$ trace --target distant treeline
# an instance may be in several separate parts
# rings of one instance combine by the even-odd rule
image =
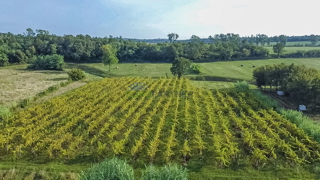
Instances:
[[[195,62],[208,61],[206,62],[232,60],[254,58],[263,58],[268,56],[269,51],[262,47],[241,39],[238,35],[230,34],[224,36],[209,43],[202,42],[200,38],[196,36],[192,36],[191,41],[187,43],[172,41],[169,43],[163,43],[151,44],[144,42],[137,42],[116,37],[108,37],[102,38],[92,37],[88,35],[66,35],[62,36],[52,35],[46,30],[36,30],[35,32],[30,28],[23,34],[15,35],[11,33],[0,33],[0,66],[18,63],[29,63],[35,60],[35,57],[56,54],[64,56],[64,61],[75,62],[101,62],[102,53],[101,46],[105,44],[111,44],[117,51],[117,56],[120,62],[171,62],[177,57],[183,57],[191,60]]]
[[[279,42],[279,37],[285,37],[287,43],[288,42],[293,42],[310,41],[311,43],[312,39],[316,39],[320,36],[316,35],[312,35],[296,36],[287,36],[283,35],[279,36],[270,36],[270,37],[264,34],[259,34],[255,35],[240,37],[241,40],[245,40],[244,39],[248,40],[248,42],[252,42],[256,44],[257,43],[263,45],[268,45],[268,43],[275,42]],[[162,38],[164,39],[128,39],[128,38],[125,40],[130,40],[138,42],[156,43],[160,43],[169,42],[168,39]],[[201,38],[201,42],[202,41],[206,43],[211,43],[212,41],[211,37],[210,36],[207,38]],[[189,39],[183,40],[178,40],[178,39],[175,41],[180,42],[190,42],[193,40]],[[219,36],[222,34],[218,35]]]
[[[241,38],[238,34],[221,34],[209,37],[207,43],[197,36],[193,35],[188,42],[181,42],[177,41],[179,35],[172,33],[168,35],[168,42],[153,44],[124,39],[121,37],[114,37],[110,36],[104,38],[92,37],[88,35],[68,35],[60,36],[49,34],[48,31],[39,29],[34,31],[28,27],[25,33],[16,35],[11,33],[0,33],[0,66],[4,66],[10,64],[29,63],[35,60],[37,56],[41,56],[57,54],[64,56],[64,60],[68,62],[101,62],[102,53],[101,46],[105,44],[111,44],[117,51],[117,56],[120,62],[171,62],[177,57],[183,57],[191,60],[195,62],[205,62],[224,61],[246,59],[255,59],[266,58],[269,54],[268,50],[259,45],[269,44],[273,40],[281,43],[286,44],[287,40],[284,35],[277,37],[270,38],[262,34],[255,36]]]

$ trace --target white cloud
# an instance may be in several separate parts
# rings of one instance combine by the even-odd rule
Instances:
[[[242,36],[247,36],[253,34],[263,33],[270,36],[283,34],[288,35],[295,35],[316,34],[320,31],[320,27],[316,20],[319,4],[318,0],[291,1],[279,0],[270,0],[266,1],[258,0],[107,0],[99,0],[106,4],[118,7],[124,11],[120,12],[128,15],[119,17],[119,22],[126,22],[125,18],[130,19],[131,25],[139,29],[152,29],[159,33],[158,37],[166,36],[166,34],[174,32],[179,34],[180,39],[186,39],[191,37],[191,35],[197,35],[203,38],[206,38],[211,35],[222,33],[236,33]]]

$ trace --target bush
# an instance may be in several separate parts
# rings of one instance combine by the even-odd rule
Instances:
[[[73,81],[77,81],[82,79],[86,77],[85,76],[84,71],[83,71],[80,69],[72,69],[72,70],[68,72],[69,78],[70,79]]]
[[[242,82],[236,81],[238,82],[234,84],[234,88],[239,91],[248,91],[249,89],[249,84],[245,81],[240,81]]]
[[[65,87],[66,86],[72,82],[71,78],[66,82],[61,82],[60,85],[61,87]]]
[[[134,173],[133,168],[124,161],[116,158],[111,158],[113,159],[107,159],[100,163],[85,171],[82,171],[80,175],[80,180],[96,180],[100,179],[117,180],[133,180],[134,178]]]
[[[154,167],[156,166],[151,166],[147,167],[145,171],[144,171],[141,179],[144,180],[151,180],[149,179],[156,180],[187,180],[187,175],[188,177],[187,171],[186,169],[182,167],[175,164],[173,165],[169,165],[164,167],[158,168]]]
[[[29,66],[28,67],[29,69],[40,70],[63,70],[62,64],[63,66],[64,62],[64,57],[60,55],[54,54],[56,55],[52,55],[40,56],[36,57],[32,60],[32,64]]]
[[[9,108],[5,106],[1,105],[0,106],[0,120],[2,120],[10,117],[12,114]]]
[[[191,63],[190,69],[190,73],[196,74],[200,74],[201,73],[201,69],[199,65],[193,63],[192,65]]]

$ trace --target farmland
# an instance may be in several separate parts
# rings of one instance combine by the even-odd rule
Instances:
[[[320,50],[320,47],[318,46],[316,47],[285,47],[284,50],[285,50],[284,54],[288,53],[292,53],[298,51],[298,50],[302,51],[315,50]],[[264,47],[270,51],[270,54],[276,54],[273,52],[273,48],[271,47]]]
[[[1,160],[53,161],[66,162],[79,158],[89,157],[97,160],[115,155],[120,158],[124,158],[137,167],[141,167],[145,164],[152,163],[159,165],[172,162],[185,164],[187,166],[200,161],[218,168],[226,167],[236,164],[253,168],[273,167],[275,163],[287,167],[318,162],[320,157],[320,146],[300,129],[272,110],[267,108],[250,94],[224,91],[211,91],[197,88],[191,85],[187,79],[177,80],[173,78],[163,78],[156,80],[149,78],[127,77],[123,78],[110,78],[87,84],[74,91],[52,99],[45,103],[34,106],[18,113],[13,117],[1,122],[0,143]],[[147,91],[137,91],[127,88],[134,83],[142,83],[147,85]]]

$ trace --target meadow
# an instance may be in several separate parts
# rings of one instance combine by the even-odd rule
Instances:
[[[273,178],[277,176],[296,178],[314,178],[315,174],[306,169],[308,164],[320,162],[320,148],[319,144],[290,122],[248,93],[243,93],[232,91],[213,91],[201,89],[191,85],[187,79],[163,78],[157,79],[133,77],[124,77],[120,78],[108,78],[82,86],[76,90],[19,112],[13,117],[0,122],[0,157],[2,161],[53,162],[68,164],[85,160],[88,163],[101,160],[106,157],[116,156],[128,160],[137,170],[147,164],[163,165],[169,163],[176,163],[184,165],[189,169],[191,174],[190,179],[205,177],[207,173],[198,173],[210,167],[219,170],[221,177],[232,168],[239,169],[238,178],[245,177],[243,169],[251,169],[246,175],[263,171],[267,171],[259,175],[272,174]],[[131,89],[131,84],[142,83],[148,88],[144,90]],[[300,174],[288,174],[292,168],[300,168]],[[276,172],[271,170],[278,167],[283,167],[282,171]]]

